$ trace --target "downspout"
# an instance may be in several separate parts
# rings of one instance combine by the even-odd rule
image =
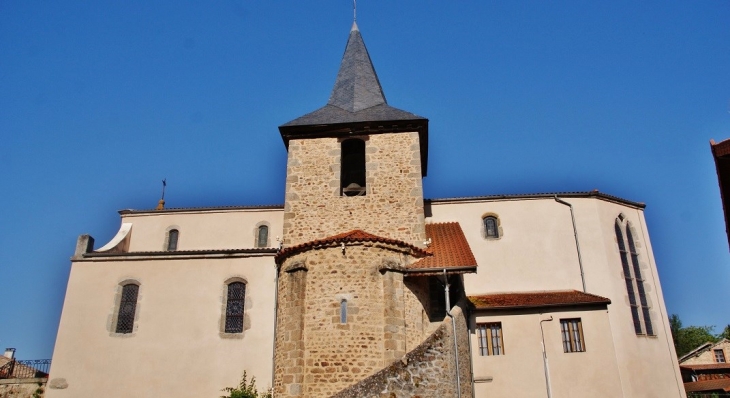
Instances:
[[[569,207],[570,209],[572,223],[577,252],[581,279],[583,291],[584,293],[588,293],[587,292],[582,261],[581,251],[579,244],[579,240],[576,225],[574,214],[573,206],[569,203],[562,200],[556,195],[554,195],[554,199],[559,203],[563,204]]]
[[[551,386],[550,382],[548,362],[545,345],[544,334],[542,323],[548,321],[552,321],[554,317],[550,316],[551,318],[547,319],[540,320],[539,325],[540,323],[541,336],[542,342],[541,340],[542,347],[543,361],[545,377],[546,384],[547,398],[551,398]]]
[[[459,358],[456,326],[454,317],[451,313],[450,308],[449,286],[447,273],[445,267],[443,270],[445,291],[446,311],[447,315],[451,318],[452,328],[453,328],[454,352],[456,372],[457,388],[457,398],[461,398],[461,386],[459,364]]]
[[[274,390],[275,380],[275,370],[276,360],[275,353],[276,355],[277,337],[278,309],[278,283],[280,268],[278,264],[275,264],[276,273],[275,278],[275,308],[274,331],[274,339],[272,361],[272,373],[271,390],[271,394],[272,398],[273,398],[275,394]],[[281,251],[281,245],[280,248]]]

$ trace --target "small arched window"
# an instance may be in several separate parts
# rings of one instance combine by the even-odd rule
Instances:
[[[257,232],[256,247],[264,248],[262,247],[268,247],[268,226],[266,225],[261,225],[257,228]]]
[[[346,299],[342,299],[340,303],[340,323],[342,324],[346,324],[347,322],[347,301]]]
[[[366,193],[366,172],[365,149],[365,142],[360,139],[349,139],[342,142],[341,147],[341,195],[348,196],[364,196]]]
[[[487,216],[483,218],[484,230],[484,236],[487,238],[495,238],[493,239],[499,238],[499,226],[497,217],[493,216]]]
[[[133,332],[139,286],[133,283],[130,283],[123,286],[122,289],[121,298],[119,306],[115,331],[117,333],[122,333],[127,334]]]
[[[244,328],[244,315],[245,293],[246,284],[242,282],[231,282],[227,287],[226,317],[225,318],[225,333],[242,333]]]
[[[178,246],[179,231],[176,229],[172,229],[168,231],[167,243],[167,247],[166,250],[169,251],[176,251]]]

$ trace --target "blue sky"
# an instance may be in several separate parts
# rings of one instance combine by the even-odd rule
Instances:
[[[0,348],[16,347],[22,359],[51,357],[76,237],[89,232],[101,246],[113,236],[120,224],[116,210],[153,208],[159,198],[161,178],[168,178],[167,207],[283,203],[286,152],[276,127],[327,103],[352,20],[352,4],[349,0],[293,1],[0,1],[0,244],[0,279],[3,303],[0,307]],[[730,2],[440,1],[360,0],[357,21],[390,105],[430,118],[429,173],[423,184],[428,198],[497,194],[598,190],[647,204],[646,215],[668,311],[679,314],[685,324],[721,326],[730,323],[730,257],[716,177],[708,141],[730,138]]]

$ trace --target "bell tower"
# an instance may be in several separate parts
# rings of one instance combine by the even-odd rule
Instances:
[[[420,246],[425,239],[423,203],[422,177],[426,175],[428,119],[388,106],[381,86],[357,25],[353,23],[337,77],[327,105],[279,127],[280,132],[288,151],[284,229],[284,245],[295,245],[356,229]]]
[[[278,296],[274,386],[276,397],[329,397],[398,360],[421,339],[421,301],[404,285],[404,273],[407,266],[426,256],[422,179],[426,175],[428,119],[389,106],[357,25],[353,23],[337,77],[328,102],[325,106],[278,127],[288,151],[283,246],[277,257],[278,273]],[[405,322],[407,314],[419,314],[417,320]],[[407,326],[418,332],[406,333]]]

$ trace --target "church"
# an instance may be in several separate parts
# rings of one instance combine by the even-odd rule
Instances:
[[[428,170],[428,119],[389,105],[356,22],[351,29],[335,83],[327,105],[278,127],[288,155],[284,205],[189,208],[165,208],[163,200],[155,210],[120,210],[121,226],[112,240],[97,246],[90,235],[80,235],[74,254],[47,387],[47,397],[217,397],[225,387],[236,386],[244,373],[255,378],[259,390],[273,389],[273,397],[685,397],[642,204],[597,191],[424,199],[422,182]]]

